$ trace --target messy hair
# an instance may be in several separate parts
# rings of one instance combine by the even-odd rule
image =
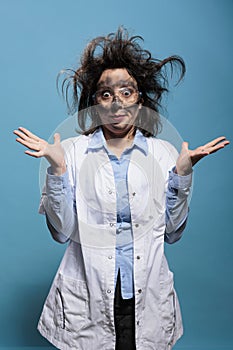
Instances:
[[[153,58],[150,52],[142,48],[138,41],[143,41],[142,36],[129,36],[128,32],[125,28],[119,27],[116,33],[110,33],[106,37],[102,36],[95,38],[89,42],[81,58],[80,67],[76,70],[68,70],[62,72],[67,74],[62,83],[62,93],[65,98],[70,112],[73,113],[78,111],[78,122],[83,134],[87,135],[96,130],[101,123],[98,116],[91,107],[95,105],[95,95],[97,83],[101,75],[106,69],[125,68],[132,77],[136,80],[141,98],[139,102],[145,107],[140,110],[137,117],[136,126],[147,137],[157,135],[160,128],[159,110],[161,106],[161,100],[163,93],[168,91],[168,76],[166,68],[169,63],[171,76],[175,68],[179,68],[179,75],[178,82],[184,77],[185,71],[185,63],[181,57],[174,55],[161,60]]]

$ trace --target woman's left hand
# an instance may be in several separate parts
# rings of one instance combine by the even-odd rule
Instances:
[[[204,145],[199,147],[194,150],[189,150],[188,147],[188,142],[183,142],[181,151],[176,163],[176,168],[175,172],[182,176],[188,175],[192,172],[192,168],[198,161],[207,156],[223,148],[230,143],[224,136],[220,137],[219,137]]]

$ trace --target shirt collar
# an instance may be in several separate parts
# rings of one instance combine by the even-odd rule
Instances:
[[[100,126],[94,133],[93,133],[88,146],[88,149],[98,149],[103,147],[106,146],[106,141],[103,134],[102,129]]]
[[[103,147],[107,148],[106,141],[104,137],[103,132],[101,127],[99,127],[93,134],[89,143],[88,149],[96,149],[94,150],[99,149]],[[147,155],[148,155],[148,146],[146,138],[142,133],[141,131],[137,129],[136,132],[133,143],[131,147],[131,148],[136,147]]]

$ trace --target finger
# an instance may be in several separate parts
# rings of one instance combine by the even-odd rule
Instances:
[[[40,147],[38,143],[33,142],[29,142],[24,140],[20,138],[18,138],[15,140],[24,146],[32,150],[39,151],[40,149]]]
[[[18,130],[14,130],[13,133],[22,139],[27,140],[29,140],[29,137],[27,136],[22,132]]]
[[[42,152],[33,152],[28,150],[27,149],[24,153],[35,158],[39,158],[43,156]]]
[[[230,143],[228,140],[224,140],[222,141],[218,141],[216,145],[207,147],[206,145],[199,147],[195,150],[192,152],[194,152],[193,155],[195,156],[199,156],[203,157],[210,154],[214,153],[223,148]],[[221,139],[219,138],[217,139],[215,139],[215,141]],[[213,142],[209,143],[207,144],[209,145]]]
[[[39,141],[40,139],[40,138],[31,132],[27,129],[23,127],[19,127],[18,130],[22,131],[22,133],[23,133],[30,138],[34,139],[35,141]]]
[[[13,133],[19,137],[15,140],[17,141],[21,141],[20,140],[28,142],[32,142],[35,143],[39,141],[34,141],[36,140],[32,139],[19,131],[17,132],[15,132]]]
[[[38,137],[36,140],[36,138],[28,136],[23,132],[22,132],[18,130],[14,130],[14,134],[21,138],[22,139],[29,142],[31,141],[35,142],[39,142],[40,140]]]
[[[231,142],[227,141],[223,141],[225,142],[220,142],[222,143],[218,144],[217,145],[210,148],[209,153],[213,153],[223,148],[229,144]]]
[[[188,152],[188,146],[189,146],[188,142],[184,141],[182,144],[181,151],[181,153],[186,152]]]
[[[182,144],[182,148],[187,149],[188,149],[189,143],[186,141],[185,140]]]
[[[55,133],[54,136],[54,144],[59,144],[60,142],[60,134],[59,133]]]
[[[211,147],[212,147],[218,144],[218,143],[223,141],[227,139],[226,138],[225,136],[220,136],[222,137],[219,137],[211,141],[203,146],[204,147],[208,147],[206,148]]]

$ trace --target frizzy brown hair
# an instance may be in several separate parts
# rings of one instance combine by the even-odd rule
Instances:
[[[156,59],[152,58],[151,53],[147,50],[142,49],[138,42],[139,40],[143,41],[142,36],[134,36],[130,37],[128,32],[125,28],[119,27],[116,33],[111,33],[105,37],[102,36],[95,38],[87,45],[81,58],[81,66],[76,70],[65,70],[66,76],[63,81],[62,86],[62,93],[66,100],[70,113],[78,112],[78,122],[83,134],[87,135],[95,130],[101,123],[99,119],[90,107],[95,105],[94,93],[96,92],[96,86],[99,79],[104,70],[118,68],[126,68],[128,72],[137,82],[141,97],[142,106],[147,107],[140,110],[137,118],[136,125],[142,132],[147,137],[158,134],[160,124],[159,111],[162,94],[168,91],[168,80],[166,66],[169,62],[172,76],[174,67],[179,68],[180,74],[178,82],[184,77],[185,71],[185,64],[182,58],[178,56],[171,56],[163,60]],[[71,104],[69,97],[70,89],[72,93]]]

